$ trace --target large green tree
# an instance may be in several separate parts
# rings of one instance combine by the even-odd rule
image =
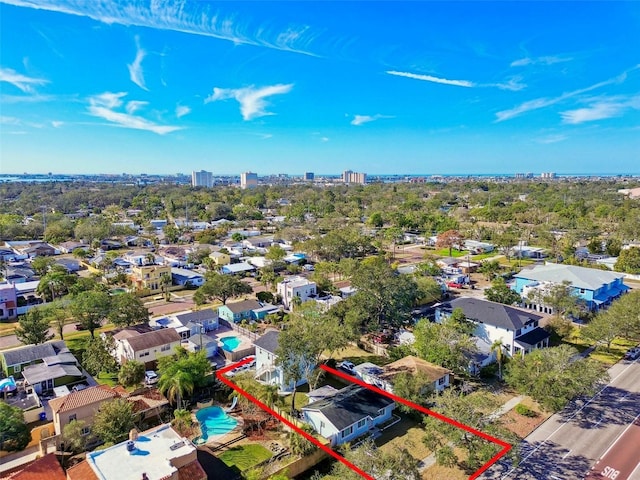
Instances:
[[[435,453],[437,463],[447,466],[461,465],[471,472],[476,470],[495,455],[501,448],[495,444],[464,430],[430,416],[424,416],[425,434],[423,441],[428,448]],[[512,440],[517,444],[517,439],[495,423],[493,419],[485,412],[494,410],[499,406],[495,398],[488,394],[464,395],[456,389],[447,389],[436,400],[435,410],[440,413],[467,426],[506,440]],[[461,457],[466,457],[463,462]]]
[[[102,372],[110,373],[114,373],[118,370],[118,366],[116,360],[111,354],[115,348],[114,339],[108,335],[104,337],[96,337],[88,339],[84,353],[82,362],[85,369],[92,375],[98,375]]]
[[[111,298],[108,293],[101,291],[91,290],[78,293],[73,299],[70,305],[70,310],[72,314],[79,322],[83,327],[89,331],[93,339],[95,330],[99,328],[104,320],[109,314],[111,306]]]
[[[92,432],[108,444],[115,444],[124,441],[127,437],[131,429],[135,428],[133,406],[131,402],[121,398],[102,403],[94,418]]]
[[[353,274],[352,279],[352,285],[358,291],[348,299],[350,307],[354,309],[360,319],[360,326],[367,330],[376,330],[387,325],[400,325],[411,320],[410,313],[420,295],[417,284],[411,275],[401,275],[391,268],[382,257],[371,257],[362,261]]]
[[[581,336],[586,339],[597,344],[605,344],[609,350],[613,340],[619,337],[634,341],[640,338],[640,291],[633,291],[612,302],[614,303],[606,310],[600,311],[580,332]]]
[[[557,347],[538,349],[522,357],[513,358],[506,367],[505,380],[511,387],[524,394],[530,395],[548,411],[556,411],[561,409],[573,398],[579,395],[589,395],[595,392],[598,386],[608,378],[606,368],[598,361],[588,358],[579,358],[575,349],[566,345],[561,345]]]
[[[616,271],[634,274],[640,273],[640,248],[636,247],[625,249],[620,250],[618,258],[614,267]]]
[[[492,282],[492,286],[485,290],[485,295],[488,300],[491,301],[508,305],[512,305],[520,303],[522,299],[519,294],[510,288],[502,277],[496,277]]]
[[[69,274],[64,267],[55,264],[47,273],[42,276],[36,290],[37,293],[45,297],[48,301],[52,301],[68,293],[70,289],[77,280],[77,275]]]
[[[252,293],[252,287],[233,275],[228,275],[212,272],[207,275],[207,279],[203,285],[195,292],[206,300],[215,299],[219,299],[224,305],[229,298],[237,297],[243,295]]]
[[[149,314],[148,310],[140,299],[132,293],[122,293],[112,297],[109,311],[107,317],[116,327],[122,327],[147,322],[149,318]]]
[[[23,413],[21,409],[10,405],[4,402],[0,402],[0,451],[19,451],[24,449],[29,443],[31,439],[31,433],[24,419]]]
[[[40,308],[36,307],[29,310],[26,314],[21,316],[19,320],[19,326],[15,329],[15,333],[19,341],[25,344],[33,344],[35,345],[43,343],[53,338],[54,335],[49,333],[50,326],[48,317],[44,315]]]
[[[80,453],[85,451],[91,436],[85,433],[85,429],[86,425],[84,421],[80,420],[74,420],[63,427],[63,437],[65,445],[69,448],[66,450],[70,450],[74,453]]]
[[[470,328],[466,322],[461,322],[453,318],[447,318],[440,324],[431,322],[425,319],[419,321],[414,328],[415,342],[412,347],[419,357],[432,363],[446,367],[459,374],[465,375],[468,371],[469,355],[478,350],[469,332]]]

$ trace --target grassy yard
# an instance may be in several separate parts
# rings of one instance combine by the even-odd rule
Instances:
[[[375,354],[368,352],[354,345],[350,345],[334,353],[333,358],[338,362],[344,360],[348,360],[356,364],[367,362],[373,363],[377,365],[383,365],[391,362],[390,358],[375,355]],[[328,352],[324,353],[328,355]]]
[[[447,257],[452,256],[450,257],[456,258],[464,256],[468,254],[468,251],[462,251],[455,249],[455,248],[451,250],[451,256],[449,253],[449,249],[447,248],[443,248],[438,250],[433,251],[433,254],[439,256],[443,257]]]
[[[232,447],[218,456],[224,463],[230,467],[235,466],[242,471],[246,471],[271,457],[272,453],[260,444],[247,444],[243,445]]]
[[[616,338],[612,343],[609,350],[606,345],[600,345],[591,353],[590,357],[607,365],[612,365],[621,360],[629,349],[637,345],[637,341]],[[575,348],[580,352],[586,350],[591,344],[583,339],[580,334],[580,328],[576,327],[570,335],[564,338],[561,342]]]
[[[422,460],[431,454],[430,450],[426,447],[422,441],[425,431],[421,423],[414,420],[396,411],[395,414],[400,416],[403,419],[398,423],[386,429],[380,437],[376,439],[376,443],[383,452],[394,452],[406,448],[410,453],[412,457],[419,461]]]

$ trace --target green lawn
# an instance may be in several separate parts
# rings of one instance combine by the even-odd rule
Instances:
[[[247,444],[245,445],[235,446],[222,453],[219,457],[224,463],[230,467],[235,466],[242,471],[246,471],[271,457],[272,453],[260,444]]]
[[[590,357],[603,363],[606,365],[613,365],[622,359],[627,351],[636,345],[638,341],[617,338],[612,343],[609,350],[606,345],[600,345],[591,353]],[[587,349],[591,344],[585,341],[580,335],[580,330],[576,327],[572,334],[565,338],[561,342],[569,345],[581,352]]]
[[[454,248],[451,252],[451,255],[449,255],[449,250],[448,248],[444,248],[442,249],[436,250],[432,253],[434,254],[443,257],[448,257],[450,256],[456,258],[464,256],[468,254],[468,251],[460,251]]]

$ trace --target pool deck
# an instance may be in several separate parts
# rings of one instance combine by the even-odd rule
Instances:
[[[197,446],[204,445],[215,448],[215,447],[226,443],[238,437],[242,432],[244,421],[241,415],[232,413],[227,415],[229,415],[237,421],[237,425],[230,431],[224,434],[213,435],[207,438],[207,441],[201,444],[195,443],[197,438],[201,437],[201,434],[191,439]],[[199,426],[199,422],[195,414],[197,410],[192,410],[192,418]],[[225,407],[221,405],[213,405],[218,406],[224,409]]]
[[[208,337],[209,336],[214,339],[218,342],[218,347],[222,350],[221,341],[222,338],[231,336],[236,337],[240,340],[240,344],[238,346],[233,352],[237,351],[248,350],[253,348],[253,343],[251,339],[232,329],[226,326],[220,325],[218,329],[208,333]]]

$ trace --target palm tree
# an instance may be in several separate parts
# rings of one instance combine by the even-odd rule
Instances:
[[[263,392],[262,397],[267,406],[271,408],[278,402],[280,398],[278,394],[278,386],[274,384],[270,384],[263,387]]]
[[[290,431],[288,435],[288,440],[290,448],[292,453],[296,455],[305,456],[311,453],[316,449],[315,445],[302,435],[294,431]],[[313,435],[313,430],[311,426],[305,423],[301,428],[304,432]]]
[[[178,409],[174,411],[174,419],[172,425],[181,435],[186,436],[189,434],[193,423],[191,412],[187,410],[183,409]]]
[[[160,281],[161,289],[165,298],[165,302],[170,300],[170,294],[168,288],[168,287],[172,285],[172,279],[171,274],[167,273],[163,273],[162,275],[161,273]]]
[[[493,342],[491,346],[491,351],[496,353],[496,359],[498,364],[499,370],[499,379],[502,380],[502,370],[503,354],[504,354],[503,350],[504,346],[502,342],[502,339],[498,339]]]
[[[190,374],[184,371],[177,371],[174,375],[170,376],[166,374],[161,376],[158,382],[158,388],[160,392],[166,395],[168,400],[173,404],[174,400],[178,408],[182,407],[181,398],[186,394],[192,394],[194,387],[194,381]]]

